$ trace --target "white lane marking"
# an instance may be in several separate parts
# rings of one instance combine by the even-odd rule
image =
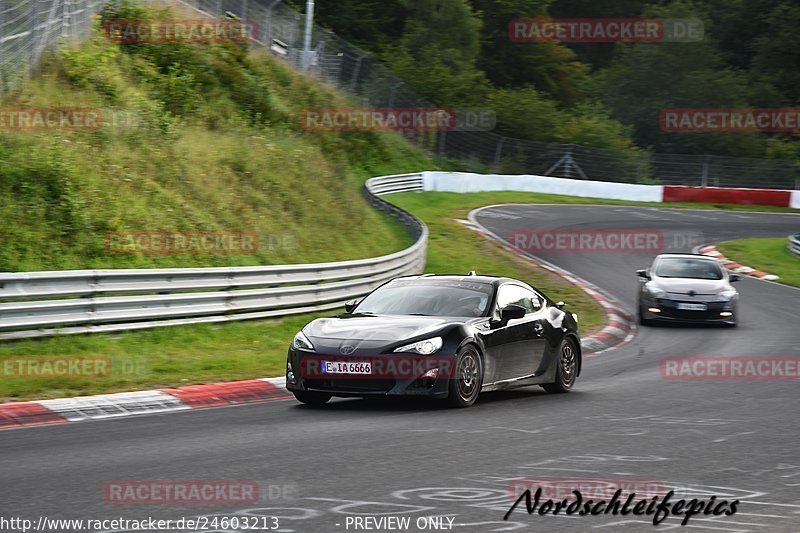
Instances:
[[[714,440],[713,442],[726,442],[728,438],[733,437],[744,435],[752,434],[755,432],[739,432],[741,433],[737,433],[720,438]]]
[[[523,429],[506,427],[498,426],[494,426],[489,429],[502,429],[510,431],[515,431],[524,433],[529,434],[535,434],[555,428],[550,426],[539,429],[533,430],[527,430]]]
[[[37,401],[44,407],[59,414],[70,421],[80,421],[90,419],[98,419],[128,416],[138,414],[160,413],[169,411],[190,410],[191,408],[176,397],[158,390],[152,390],[98,395]]]

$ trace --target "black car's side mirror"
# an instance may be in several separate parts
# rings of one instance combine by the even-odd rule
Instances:
[[[729,278],[729,282],[731,282],[732,283],[741,281],[741,276],[737,274],[730,274]]]
[[[525,308],[515,304],[510,304],[501,310],[501,320],[506,321],[513,319],[517,319],[524,318],[526,314],[526,310]]]
[[[348,300],[344,305],[345,307],[345,311],[348,313],[352,313],[352,312],[356,307],[358,305],[359,301],[358,299]]]
[[[643,269],[645,270],[637,270],[636,272],[638,277],[650,280],[650,275],[647,269]]]
[[[562,301],[560,301],[555,304],[555,305],[558,309],[562,310],[570,305]]]

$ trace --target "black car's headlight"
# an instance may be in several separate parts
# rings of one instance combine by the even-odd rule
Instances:
[[[314,347],[310,340],[300,330],[295,336],[292,342],[292,347],[295,349],[300,349],[310,351],[314,351]]]
[[[434,353],[440,349],[443,343],[441,336],[428,339],[422,340],[411,344],[405,345],[395,349],[394,352],[412,353],[416,353],[424,355],[428,355]]]

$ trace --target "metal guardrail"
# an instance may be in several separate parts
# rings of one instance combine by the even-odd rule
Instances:
[[[252,267],[228,267],[216,268],[89,270],[17,273],[0,273],[0,340],[68,334],[130,330],[194,323],[266,318],[333,309],[350,299],[362,296],[393,277],[421,273],[424,268],[428,234],[427,227],[409,213],[383,200],[381,195],[422,189],[422,179],[420,173],[372,178],[365,185],[365,195],[373,206],[397,218],[409,231],[416,243],[404,250],[376,258],[339,262]]]
[[[793,254],[800,257],[800,233],[788,236],[788,250]]]

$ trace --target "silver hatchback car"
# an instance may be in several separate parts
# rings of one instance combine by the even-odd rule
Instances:
[[[641,281],[638,296],[638,320],[640,325],[651,325],[654,321],[720,323],[735,327],[737,323],[738,313],[738,293],[731,283],[739,281],[740,277],[736,274],[729,274],[716,259],[701,255],[687,254],[663,254],[656,257],[649,269],[636,271]]]

